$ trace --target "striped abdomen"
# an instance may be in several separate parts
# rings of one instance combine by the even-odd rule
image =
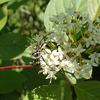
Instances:
[[[37,49],[35,54],[34,52],[35,61],[37,66],[37,67],[41,69],[40,58],[41,57],[40,53],[40,49]]]

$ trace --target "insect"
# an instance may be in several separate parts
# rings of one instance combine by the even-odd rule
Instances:
[[[36,64],[39,69],[42,69],[40,61],[40,58],[42,58],[44,62],[45,60],[43,58],[41,54],[42,50],[45,50],[42,48],[45,43],[41,44],[43,43],[41,43],[46,36],[52,33],[54,32],[52,32],[47,34],[39,41],[41,42],[39,42],[34,39],[33,39],[36,43],[35,52],[32,53],[32,54],[35,58],[35,60]],[[33,60],[32,64],[32,66],[34,62]]]

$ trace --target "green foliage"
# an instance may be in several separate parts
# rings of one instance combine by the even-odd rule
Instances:
[[[7,60],[12,59],[12,60],[21,58],[22,56],[22,54],[26,48],[25,45],[28,45],[27,38],[25,38],[21,37],[19,33],[7,33],[9,34],[4,33],[6,34],[1,34],[0,41],[0,52],[1,50],[0,54],[2,59],[6,59]]]
[[[100,82],[98,81],[88,81],[90,82],[86,81],[88,82],[81,82],[77,84],[74,86],[75,90],[75,92],[78,98],[82,100],[100,100]]]
[[[100,10],[100,1],[98,0],[88,0],[88,6],[87,6],[89,14],[91,20],[93,21],[98,17],[100,16],[100,12],[99,14]]]
[[[18,8],[23,4],[27,2],[27,0],[12,0],[12,1],[8,3],[8,9],[13,9],[14,10]]]
[[[59,89],[59,85],[51,85],[45,86],[46,85],[39,87],[35,89],[26,97],[25,98],[24,100],[28,100],[32,99],[33,100],[37,99],[40,100],[47,100],[47,99],[51,100],[53,100],[51,99],[56,100],[55,98],[55,94],[53,92],[57,90],[58,87]],[[58,90],[58,92],[59,92],[59,91]]]
[[[3,28],[6,23],[7,19],[7,5],[2,5],[4,6],[0,7],[0,30]]]
[[[0,99],[1,100],[18,100],[19,97],[18,94],[11,92],[13,93],[8,93],[3,95]]]
[[[11,1],[9,0],[0,0],[0,4],[2,4],[8,1]]]
[[[29,55],[30,52],[29,49],[30,44],[29,43],[27,37],[31,37],[32,34],[34,38],[36,34],[43,33],[44,35],[45,28],[50,31],[52,28],[52,22],[50,22],[49,18],[52,18],[52,15],[58,14],[65,11],[66,8],[75,6],[77,10],[84,14],[90,13],[89,14],[92,21],[98,16],[100,16],[98,12],[100,11],[100,4],[99,0],[88,0],[88,4],[86,0],[35,0],[0,0],[0,67],[6,66],[19,65],[25,65],[30,64],[33,60]],[[37,68],[30,68],[22,69],[24,68],[21,69],[1,70],[0,71],[0,100],[77,100],[100,100],[100,82],[97,81],[81,82],[76,83],[78,81],[73,77],[75,76],[67,73],[66,73],[65,77],[66,76],[68,80],[68,82],[64,81],[64,78],[61,76],[62,72],[61,72],[57,75],[61,77],[55,81],[53,80],[52,84],[49,84],[49,80],[46,80],[44,75],[40,74],[38,74],[39,69]],[[54,49],[57,49],[50,43],[48,46]],[[80,33],[76,35],[76,38],[80,38]],[[70,39],[74,41],[70,34]],[[85,80],[81,80],[79,81],[83,81]],[[77,85],[71,85],[75,84]],[[95,7],[94,5],[95,2]],[[74,91],[73,89],[74,86]]]
[[[38,68],[25,68],[27,69],[23,69],[22,74],[25,75],[26,79],[27,77],[27,82],[26,80],[25,84],[27,91],[31,91],[33,89],[37,87],[45,84],[45,85],[49,83],[49,80],[45,80],[45,76],[40,74],[36,74],[38,73]],[[29,73],[30,73],[30,74],[29,75]]]
[[[29,93],[24,99],[25,100],[68,100],[66,99],[71,100],[72,96],[71,98],[71,93],[69,85],[66,85],[62,87],[59,87],[59,85],[43,85],[45,86],[41,86],[37,88],[36,88]],[[65,82],[61,82],[61,84],[63,83]]]
[[[15,71],[9,70],[3,70],[1,71],[0,72],[0,93],[5,94],[3,93],[8,93],[13,91],[17,88],[23,83],[26,81],[26,77],[24,76],[20,73]],[[3,87],[5,88],[2,88]]]

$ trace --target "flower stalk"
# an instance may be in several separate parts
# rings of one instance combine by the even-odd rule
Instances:
[[[17,66],[12,66],[0,67],[0,70],[8,69],[17,68],[34,68],[34,66],[30,65],[15,65]]]

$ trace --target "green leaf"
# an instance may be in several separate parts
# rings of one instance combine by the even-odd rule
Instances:
[[[4,33],[0,35],[0,49],[2,47],[6,47],[11,45],[22,35],[19,33],[12,33],[8,32],[10,33]]]
[[[70,87],[67,83],[64,87],[64,99],[62,100],[72,100],[72,93],[71,95],[72,92]]]
[[[0,100],[18,100],[19,96],[18,94],[14,93],[8,93],[6,94],[2,94],[4,95],[0,96]]]
[[[25,77],[20,73],[15,71],[9,70],[1,70],[0,73],[0,93],[8,93],[13,91],[17,88],[24,82],[26,81],[26,77]]]
[[[6,23],[7,19],[7,6],[5,5],[2,6],[4,7],[0,7],[0,30],[3,28]]]
[[[98,81],[84,81],[86,82],[81,82],[77,84],[74,86],[75,92],[79,100],[100,100],[100,82]]]
[[[14,10],[18,8],[23,4],[27,2],[29,0],[11,0],[8,4],[8,9],[13,9]]]
[[[0,4],[2,4],[9,1],[11,0],[0,0]]]
[[[97,18],[95,17],[99,17],[100,15],[100,0],[88,0],[88,6],[87,4],[89,15],[91,20],[93,21]]]
[[[35,9],[34,8],[35,11],[37,16],[38,16],[38,19],[40,19],[41,21],[43,21],[44,13],[43,10],[41,9],[41,5],[42,5],[43,1],[37,1],[40,2],[40,4],[37,4],[35,5]],[[41,4],[41,5],[40,5]]]
[[[55,5],[56,13],[59,14],[63,12],[65,12],[65,8],[66,6],[64,5],[65,1],[63,0],[55,0]],[[68,0],[68,1],[69,1],[70,0]],[[58,10],[58,8],[59,8],[59,9]],[[65,6],[65,7],[64,7],[64,6]]]
[[[87,8],[87,0],[70,0],[72,1],[72,5],[75,6],[76,9],[80,12],[84,14],[87,14],[88,13]]]
[[[47,30],[51,30],[52,28],[53,23],[51,22],[50,22],[49,18],[51,18],[53,14],[54,16],[56,13],[55,4],[56,0],[50,0],[50,1],[45,11],[44,18],[44,24]]]
[[[3,58],[0,64],[0,66],[3,66],[1,67],[6,66],[10,66],[14,64],[14,62],[10,60],[3,60]]]
[[[27,57],[23,56],[22,58],[26,66],[27,65],[32,64],[33,60],[33,58],[29,57]]]
[[[29,92],[30,91],[35,88],[39,86],[48,84],[49,82],[50,81],[44,78],[47,77],[41,74],[38,74],[39,70],[39,69],[35,67],[36,68],[27,68],[23,69],[22,74],[26,76],[27,77],[27,81],[25,83],[26,88]],[[32,61],[31,59],[30,61]]]
[[[60,84],[61,85],[52,85],[54,84],[48,85],[40,86],[37,88],[36,88],[27,95],[24,99],[25,100],[72,100],[71,90],[69,85],[65,84],[65,81],[61,81]]]
[[[31,57],[30,53],[31,53],[30,47],[31,46],[27,47],[23,53],[23,57],[30,57],[28,58],[32,59],[34,58],[29,58]]]
[[[41,87],[35,88],[30,94],[29,92],[29,96],[28,94],[24,99],[25,100],[57,100],[55,97],[57,96],[54,94],[54,90],[55,92],[59,87],[59,85],[47,85],[49,86],[45,85],[43,86],[39,86]],[[58,92],[59,92],[59,91],[58,90]]]
[[[56,95],[57,100],[72,100],[72,96],[71,91],[72,93],[70,86],[67,84],[64,83],[66,82],[62,80],[60,83],[60,86],[62,86],[55,91],[54,92],[55,96]]]
[[[2,62],[2,59],[0,59],[0,66]]]
[[[19,38],[19,40],[11,45],[5,46],[1,48],[0,49],[0,54],[2,59],[8,60],[10,60],[8,59],[13,60],[21,58],[23,53],[26,48],[26,47],[28,44],[27,38]]]
[[[65,74],[70,83],[75,84],[76,84],[77,80],[76,79],[72,74],[68,73],[65,72]]]
[[[60,14],[60,13],[64,13],[66,9],[67,8],[75,6],[76,9],[80,12],[84,14],[84,13],[87,14],[88,13],[87,10],[87,0],[50,0],[50,1],[45,11],[44,18],[44,24],[47,30],[52,30],[52,26],[53,24],[54,23],[50,22],[49,18],[52,18],[54,14],[55,15]]]

